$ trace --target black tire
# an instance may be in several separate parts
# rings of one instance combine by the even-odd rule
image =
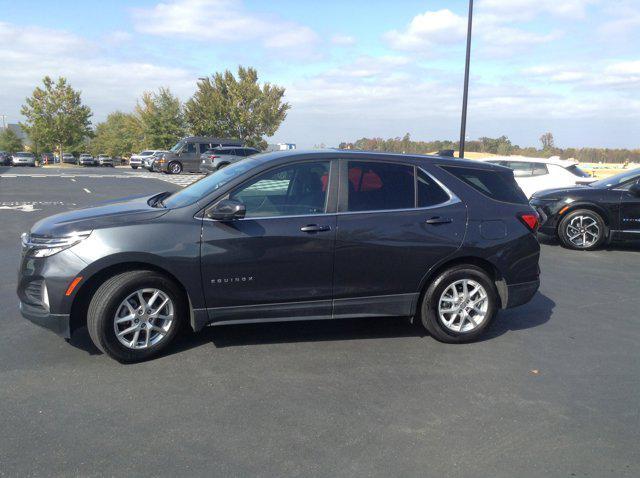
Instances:
[[[158,272],[145,270],[123,272],[108,279],[97,289],[92,298],[87,311],[87,327],[91,338],[96,347],[104,353],[123,363],[132,363],[146,360],[157,355],[170,344],[175,337],[188,312],[188,307],[179,288],[174,282]],[[174,305],[174,320],[167,334],[156,344],[144,349],[134,349],[126,347],[117,339],[114,327],[114,320],[119,306],[129,295],[142,288],[156,288],[166,293]]]
[[[168,164],[167,168],[167,172],[170,174],[178,174],[182,173],[183,169],[182,164],[177,161],[173,161]]]
[[[593,250],[598,248],[603,244],[606,239],[606,225],[602,217],[594,211],[587,209],[578,209],[568,213],[561,221],[558,226],[557,233],[558,240],[564,247],[576,250]],[[584,224],[594,224],[597,228],[597,238],[593,235],[596,231],[595,227],[584,228],[590,231],[572,242],[571,238],[573,233],[581,231],[583,229],[577,229],[572,225],[572,221]],[[582,239],[587,237],[587,243]],[[581,242],[587,245],[580,245]],[[579,220],[583,217],[583,221]]]
[[[133,166],[132,164],[131,168],[135,170],[138,169],[138,166]]]
[[[229,165],[229,163],[224,163],[220,164],[217,168],[217,170],[219,170]]]
[[[455,266],[439,274],[427,289],[423,297],[421,307],[421,320],[423,325],[433,338],[439,341],[447,343],[462,343],[474,341],[489,327],[498,309],[498,294],[494,283],[484,270],[476,266],[463,264]],[[453,331],[443,323],[438,312],[438,303],[444,291],[455,282],[463,279],[474,280],[485,289],[487,296],[487,308],[485,318],[477,327],[472,330],[464,332]]]

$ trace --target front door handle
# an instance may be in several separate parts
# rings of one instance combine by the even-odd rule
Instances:
[[[331,230],[330,226],[311,224],[312,225],[307,225],[300,228],[302,232],[312,233],[319,232],[330,231]]]
[[[445,224],[453,222],[452,218],[437,217],[437,216],[431,218],[427,220],[426,221],[427,224],[437,225],[438,224]]]

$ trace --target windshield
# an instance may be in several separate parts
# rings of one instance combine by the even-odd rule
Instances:
[[[592,183],[591,184],[592,187],[601,188],[605,188],[614,187],[621,184],[634,179],[640,178],[640,168],[632,170],[617,174]]]
[[[589,174],[581,169],[576,165],[572,165],[564,169],[566,169],[569,172],[578,177],[586,178],[591,177]]]
[[[170,149],[170,152],[176,153],[180,151],[183,147],[185,143],[184,141],[180,141]]]
[[[15,156],[18,157],[31,157],[32,155],[32,153],[28,153],[23,152],[19,153],[16,153]]]
[[[185,188],[176,192],[162,201],[166,208],[175,208],[189,205],[206,196],[230,181],[253,168],[259,163],[259,159],[253,158],[237,162],[218,170]]]

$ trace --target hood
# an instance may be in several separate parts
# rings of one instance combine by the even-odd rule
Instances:
[[[95,206],[57,214],[38,221],[31,229],[32,234],[47,236],[60,236],[74,232],[87,231],[118,225],[145,222],[166,214],[167,209],[150,207],[148,203],[151,198],[158,196],[157,194],[133,198],[127,198],[114,201],[104,202]]]

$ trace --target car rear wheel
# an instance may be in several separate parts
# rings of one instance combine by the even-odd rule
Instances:
[[[183,169],[182,164],[176,161],[169,163],[168,168],[168,172],[171,174],[179,174],[181,173]]]
[[[129,363],[148,359],[158,354],[170,344],[176,335],[183,319],[186,315],[187,307],[180,291],[176,284],[163,275],[153,271],[130,271],[113,276],[102,284],[95,293],[90,303],[87,314],[87,326],[91,339],[98,349],[120,362]]]
[[[137,170],[138,166],[131,165],[131,168],[135,170],[136,168]]]
[[[219,170],[229,165],[229,163],[224,163],[220,164],[217,168],[217,170]]]
[[[563,246],[577,250],[592,250],[597,248],[602,245],[606,237],[604,221],[600,215],[593,211],[584,209],[579,209],[569,213],[563,218],[558,227],[558,237]]]
[[[471,265],[459,265],[445,271],[438,275],[428,288],[423,297],[421,311],[421,319],[424,326],[431,335],[437,340],[449,343],[461,343],[473,341],[484,332],[494,318],[498,304],[498,298],[495,285],[485,271],[478,267]]]

